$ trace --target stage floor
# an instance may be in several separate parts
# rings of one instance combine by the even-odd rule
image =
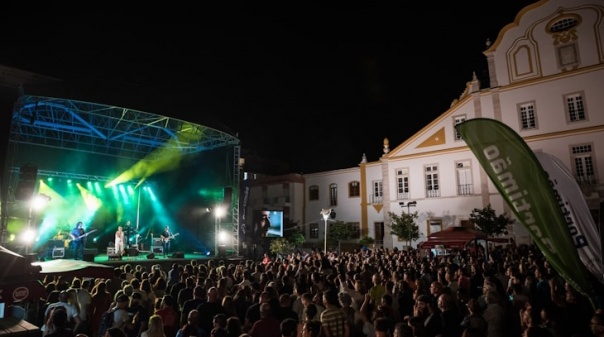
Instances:
[[[93,262],[106,265],[115,266],[120,266],[126,264],[148,266],[147,270],[150,270],[151,266],[158,264],[162,266],[162,269],[167,268],[169,269],[173,263],[188,264],[193,260],[200,264],[204,264],[210,261],[216,261],[216,263],[223,263],[228,265],[232,263],[236,264],[246,259],[242,257],[233,255],[219,256],[206,255],[199,252],[188,253],[179,251],[179,252],[170,253],[165,256],[154,252],[152,255],[150,251],[136,251],[138,252],[128,254],[120,258],[112,255],[102,254],[95,255]]]

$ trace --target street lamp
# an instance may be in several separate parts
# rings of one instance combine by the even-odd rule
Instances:
[[[222,206],[218,206],[213,209],[213,210],[215,218],[214,247],[214,253],[217,257],[218,255],[218,247],[220,231],[220,221],[222,217],[226,214],[226,209]]]
[[[331,215],[332,211],[332,209],[322,209],[320,213],[322,215],[323,219],[325,222],[324,243],[324,250],[325,256],[327,253],[327,228],[328,230],[327,222]]]
[[[414,207],[417,205],[417,201],[409,201],[405,206],[405,202],[401,202],[398,204],[402,207],[407,207],[407,214],[410,215],[410,207]],[[409,234],[408,236],[408,243],[410,247],[411,241],[411,240],[410,236]],[[409,233],[410,234],[410,228],[408,228],[408,235]]]

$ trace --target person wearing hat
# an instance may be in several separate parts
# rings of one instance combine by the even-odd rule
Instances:
[[[117,297],[115,308],[113,312],[114,317],[113,321],[112,328],[118,328],[125,331],[125,326],[131,322],[131,319],[129,315],[127,310],[129,306],[130,299],[127,295],[123,294]]]

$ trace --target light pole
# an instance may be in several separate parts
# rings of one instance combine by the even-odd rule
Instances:
[[[417,205],[417,201],[409,201],[405,206],[405,202],[401,202],[398,204],[402,207],[407,207],[407,213],[410,217],[410,207],[414,207]],[[407,233],[408,235],[408,244],[410,247],[411,242],[410,233],[411,230],[408,226],[407,230],[408,229]]]
[[[324,250],[325,256],[327,253],[327,228],[328,230],[327,222],[332,213],[332,209],[322,209],[320,213],[322,216],[325,223],[324,234]]]

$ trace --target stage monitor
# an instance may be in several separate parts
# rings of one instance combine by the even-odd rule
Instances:
[[[256,237],[267,237],[271,238],[283,237],[283,210],[258,210],[254,212],[254,226],[253,230]]]

